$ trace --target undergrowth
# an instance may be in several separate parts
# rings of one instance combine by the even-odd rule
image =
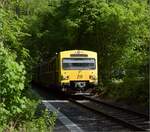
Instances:
[[[111,82],[107,83],[107,86],[99,87],[99,89],[97,90],[103,98],[107,98],[116,101],[123,101],[130,104],[137,104],[141,106],[147,107],[149,103],[149,88],[148,80],[146,79],[139,79],[135,77],[136,78],[126,78],[122,81],[118,83],[119,82]]]

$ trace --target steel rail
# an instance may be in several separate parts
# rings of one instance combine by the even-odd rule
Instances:
[[[111,115],[101,111],[100,110],[93,107],[88,106],[84,104],[80,103],[75,100],[71,98],[69,98],[69,102],[70,101],[85,108],[97,113],[102,115],[112,120],[113,120],[118,123],[133,130],[138,131],[147,131],[145,129],[138,126],[134,124],[132,124],[122,119],[117,118]]]
[[[149,120],[149,116],[143,113],[137,112],[138,111],[133,111],[133,110],[118,106],[117,106],[113,104],[111,104],[107,102],[97,99],[89,97],[83,95],[81,96],[83,99],[87,99],[97,103],[100,103],[110,107],[112,107],[116,109],[124,111],[138,116],[145,118],[147,120]]]

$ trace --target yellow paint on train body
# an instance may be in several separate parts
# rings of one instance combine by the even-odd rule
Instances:
[[[55,56],[48,61],[44,62],[35,68],[35,80],[40,83],[46,86],[50,86],[52,84],[58,85],[60,87],[80,87],[80,88],[89,86],[90,85],[94,86],[98,84],[98,72],[97,57],[97,53],[92,51],[82,50],[66,50],[68,51],[64,51],[60,52]]]
[[[62,78],[60,78],[60,83],[61,85],[65,84],[70,85],[71,80],[72,82],[79,81],[84,82],[84,81],[92,84],[97,85],[98,81],[98,74],[97,57],[97,53],[92,51],[82,50],[70,50],[68,51],[64,51],[60,52],[60,65],[61,63],[60,69],[60,73]],[[77,64],[77,67],[74,67],[66,68],[63,66],[65,59],[67,63],[67,59],[69,64],[69,61],[75,64],[77,61],[77,63],[81,63],[81,67],[80,68]],[[88,65],[90,62],[95,64],[89,66]],[[63,78],[64,76],[64,80]]]

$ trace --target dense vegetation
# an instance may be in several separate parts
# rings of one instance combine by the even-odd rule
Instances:
[[[36,96],[28,94],[31,92],[29,84],[30,80],[31,82],[30,74],[28,71],[31,59],[29,52],[29,50],[25,48],[23,41],[25,37],[29,35],[25,30],[27,25],[26,21],[22,17],[18,15],[17,10],[18,7],[16,1],[0,1],[1,8],[0,9],[0,131],[46,131],[51,130],[54,125],[55,119],[55,113],[50,113],[46,111],[46,110],[42,112],[39,118],[35,113],[37,108],[36,108],[40,101]]]
[[[36,127],[45,126],[41,123],[45,122],[45,113],[42,118],[34,119],[34,111],[30,112],[32,104],[36,107],[36,101],[28,98],[24,91],[28,90],[31,79],[31,69],[37,64],[49,58],[59,51],[70,49],[79,49],[92,50],[98,52],[99,62],[99,79],[100,85],[97,90],[107,97],[129,101],[134,100],[134,102],[148,105],[148,90],[149,72],[148,68],[149,64],[149,58],[150,28],[150,6],[148,5],[149,1],[145,0],[30,0],[26,1],[22,0],[1,0],[0,3],[0,128],[3,129],[14,127],[16,128],[19,123],[24,127],[25,124],[30,124]],[[25,120],[30,122],[24,124]]]
[[[39,10],[35,10],[29,6],[28,10],[31,10],[35,13],[29,13],[32,17],[27,32],[32,35],[26,38],[27,41],[25,41],[26,48],[30,50],[30,54],[34,59],[38,63],[48,59],[52,56],[57,52],[64,50],[71,49],[83,49],[97,51],[99,56],[99,83],[100,81],[99,91],[104,93],[104,95],[112,98],[129,100],[135,100],[135,102],[141,103],[146,102],[144,103],[148,104],[148,78],[149,80],[148,71],[149,59],[148,52],[149,54],[150,31],[150,11],[149,6],[147,1],[133,0],[87,0],[68,0],[49,1],[48,3],[44,0],[43,0],[41,5],[37,5]]]

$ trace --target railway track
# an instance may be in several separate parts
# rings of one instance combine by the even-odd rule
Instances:
[[[113,105],[109,103],[86,96],[79,95],[81,96],[77,96],[83,100],[77,100],[76,98],[72,97],[69,98],[70,101],[85,108],[102,115],[124,126],[132,130],[137,131],[149,131],[149,117],[144,114],[143,114],[133,111],[120,107]]]
[[[130,130],[139,131],[148,131],[149,129],[149,120],[148,116],[147,116],[143,114],[126,109],[121,107],[115,106],[111,104],[105,102],[94,98],[92,96],[78,95],[73,96],[69,94],[64,94],[64,92],[59,92],[57,96],[60,97],[60,95],[62,96],[61,99],[65,99],[77,104],[78,105],[82,106],[82,107],[87,109],[94,113],[98,116],[100,115],[100,120],[105,121],[110,121],[115,123],[119,125],[115,125],[115,127],[118,126],[120,127],[121,126],[130,131]],[[102,123],[100,127],[102,127],[101,129],[105,128],[106,126],[103,124]],[[76,118],[77,118],[78,113],[81,117],[80,112],[74,111],[75,113],[77,112]],[[106,125],[110,127],[111,126],[109,123]],[[68,107],[67,109],[67,113],[69,113],[68,110],[69,112]],[[51,103],[54,104],[57,106],[57,103]],[[72,110],[72,106],[70,106],[71,111]],[[44,98],[46,93],[47,96],[47,92],[44,94]],[[69,106],[65,106],[64,108],[65,108]],[[105,117],[105,119],[101,119],[104,117]],[[93,127],[92,130],[94,130]],[[77,109],[76,107],[75,109]],[[56,96],[55,97],[56,99]]]

